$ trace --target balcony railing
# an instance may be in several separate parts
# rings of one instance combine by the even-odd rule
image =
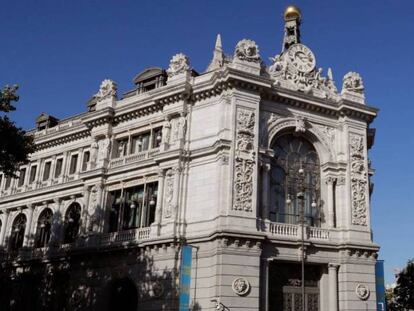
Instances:
[[[128,242],[133,242],[145,239],[148,239],[150,235],[150,227],[145,227],[147,228],[141,228],[122,231],[108,233],[101,236],[99,244],[101,245],[105,245],[121,243]]]
[[[268,232],[273,236],[283,237],[287,238],[300,239],[301,237],[301,229],[302,231],[301,225],[291,224],[272,222],[268,222],[266,225]],[[305,239],[316,240],[331,240],[331,230],[323,228],[306,226],[304,228],[305,230],[304,235]]]
[[[110,163],[110,168],[113,168],[118,167],[123,165],[140,161],[153,157],[155,154],[159,153],[159,148],[156,148],[148,150],[137,153],[132,154],[111,160]]]
[[[99,234],[83,237],[85,238],[78,238],[75,242],[62,244],[60,245],[55,242],[50,242],[48,246],[40,248],[25,247],[12,251],[6,248],[0,248],[0,262],[7,261],[15,261],[41,260],[47,257],[58,257],[66,255],[74,251],[80,251],[83,249],[113,246],[121,246],[127,244],[135,244],[150,237],[151,227],[146,227],[144,228],[140,228],[103,234]]]

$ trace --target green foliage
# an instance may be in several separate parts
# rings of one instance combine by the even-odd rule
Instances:
[[[398,274],[397,279],[396,286],[393,291],[391,297],[387,297],[388,299],[388,310],[392,311],[397,310],[399,311],[404,310],[414,310],[414,259],[408,261],[407,266]]]
[[[27,162],[29,153],[34,152],[35,148],[32,136],[28,136],[25,131],[15,125],[15,123],[8,118],[6,114],[0,117],[0,170],[6,175],[15,177],[15,173],[19,168],[19,166]],[[16,109],[13,103],[18,101],[20,97],[16,94],[18,87],[16,86],[6,86],[0,92],[0,112],[7,113]]]

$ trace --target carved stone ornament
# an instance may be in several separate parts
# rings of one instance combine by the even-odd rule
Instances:
[[[163,125],[162,134],[162,143],[168,144],[170,143],[171,133],[171,120],[168,118],[166,118]]]
[[[368,183],[366,169],[365,165],[363,137],[359,135],[354,134],[350,134],[350,146],[351,168],[351,184],[352,206],[352,224],[357,225],[367,226],[367,191]]]
[[[165,190],[165,199],[164,212],[163,214],[165,218],[170,218],[172,215],[173,205],[174,185],[174,176],[171,169],[166,173]]]
[[[295,132],[298,133],[302,133],[306,132],[305,119],[303,116],[295,116]]]
[[[249,282],[246,278],[240,277],[234,280],[232,284],[232,288],[235,293],[240,296],[244,296],[248,294],[250,290],[251,286]]]
[[[98,158],[97,156],[98,164],[99,162],[102,166],[102,162],[106,159],[108,159],[109,155],[111,142],[109,138],[109,136],[98,141]]]
[[[366,300],[368,299],[370,295],[370,291],[367,285],[363,284],[358,284],[356,287],[355,292],[358,298],[362,300]]]
[[[164,293],[164,286],[161,282],[157,280],[152,285],[152,293],[155,298],[157,298],[161,297]]]
[[[309,48],[302,44],[292,44],[287,51],[272,58],[270,58],[273,63],[268,69],[268,73],[273,80],[275,85],[297,91],[298,90],[307,93],[312,93],[318,97],[332,99],[336,101],[340,99],[333,78],[332,70],[329,67],[327,76],[323,77],[322,73],[324,69],[315,67],[316,61],[315,56]]]
[[[347,92],[345,91],[352,92],[362,94],[364,93],[364,88],[363,81],[361,77],[358,73],[354,72],[349,72],[344,76],[343,80],[342,93]]]
[[[167,70],[168,77],[172,77],[186,72],[190,69],[189,58],[185,55],[183,53],[179,53],[175,55],[174,55],[170,61],[169,67]]]
[[[233,209],[235,210],[251,212],[252,208],[253,181],[253,176],[255,160],[254,145],[254,136],[255,116],[255,112],[245,109],[238,109],[237,114],[236,137],[236,144],[235,148],[236,154],[235,158],[234,171],[235,176],[234,183],[234,200]]]
[[[98,92],[95,96],[95,98],[99,101],[101,101],[107,98],[117,97],[117,84],[113,81],[108,79],[104,79],[106,80],[103,80],[100,86],[100,88]]]
[[[234,57],[244,61],[259,63],[261,62],[259,51],[257,44],[253,41],[248,39],[244,39],[240,41],[239,41],[235,48]]]
[[[90,192],[88,210],[89,223],[88,224],[88,231],[93,231],[98,228],[97,227],[98,223],[97,215],[98,195],[98,190],[99,192],[98,185],[97,187],[96,185],[91,188]]]

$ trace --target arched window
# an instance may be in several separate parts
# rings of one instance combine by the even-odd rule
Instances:
[[[38,219],[37,232],[36,237],[36,241],[35,246],[40,248],[41,247],[46,247],[49,242],[51,234],[52,220],[53,214],[52,209],[48,208],[44,210],[43,210]]]
[[[315,226],[320,226],[320,165],[319,158],[315,149],[311,143],[302,137],[290,134],[286,134],[276,139],[272,145],[274,152],[274,157],[272,161],[271,178],[271,205],[270,220],[278,222],[296,224],[300,222],[300,211],[303,206],[305,220],[308,225]]]
[[[78,236],[80,227],[81,209],[81,205],[80,207],[79,203],[73,202],[69,207],[67,211],[65,216],[64,233],[64,243],[71,243],[75,241]]]
[[[10,240],[10,250],[15,251],[19,249],[23,246],[24,236],[26,225],[27,220],[25,215],[21,213],[15,219],[12,226],[12,230]]]

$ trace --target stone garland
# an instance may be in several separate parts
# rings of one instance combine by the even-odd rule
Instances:
[[[255,160],[254,145],[254,137],[255,115],[253,111],[245,109],[238,109],[237,114],[236,137],[236,149],[234,169],[235,174],[234,187],[234,199],[233,208],[234,210],[252,212],[253,177]]]
[[[366,197],[368,181],[367,183],[367,175],[365,165],[364,148],[363,137],[359,135],[354,134],[350,134],[350,146],[351,168],[351,186],[352,208],[352,224],[356,225],[367,226],[367,201]]]

